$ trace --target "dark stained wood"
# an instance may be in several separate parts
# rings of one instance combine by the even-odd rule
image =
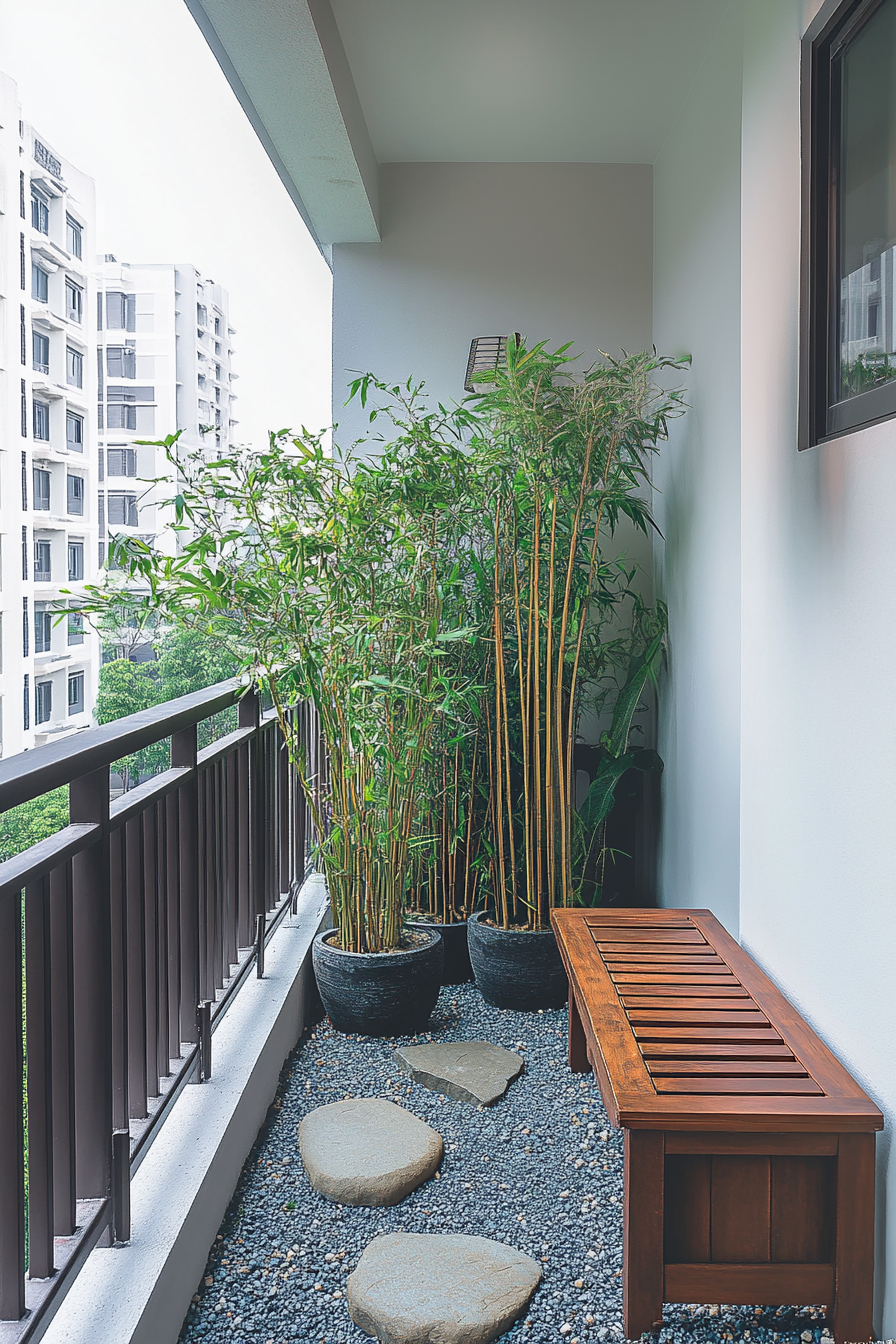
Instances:
[[[663,1289],[663,1189],[664,1150],[662,1133],[654,1131],[625,1131],[624,1192],[623,1298],[626,1338],[633,1339],[654,1328],[662,1319]]]
[[[649,1061],[648,1066],[651,1075],[694,1076],[711,1077],[717,1074],[734,1077],[738,1076],[770,1077],[775,1076],[793,1076],[806,1077],[805,1071],[797,1060],[758,1060],[746,1061],[674,1060],[664,1059]]]
[[[709,1262],[711,1253],[710,1226],[711,1159],[709,1155],[670,1156],[667,1151],[665,1160],[664,1207],[664,1257],[667,1263],[694,1262]]]
[[[879,1110],[771,981],[708,911],[555,911],[552,920],[571,985],[570,1061],[576,1067],[593,1064],[611,1120],[626,1130],[625,1293],[626,1333],[633,1338],[656,1325],[662,1301],[823,1303],[832,1309],[836,1344],[870,1339],[873,1260],[874,1131],[883,1126]]]
[[[568,1049],[569,1067],[574,1072],[585,1072],[589,1070],[589,1065],[586,1038],[576,1001],[574,991],[571,986],[569,996]]]
[[[870,1340],[873,1336],[872,1310],[874,1255],[874,1175],[875,1141],[873,1133],[841,1134],[839,1148],[836,1188],[835,1264],[836,1268],[835,1296],[833,1306],[833,1330],[837,1344]]]
[[[763,1156],[734,1156],[716,1155],[711,1158],[711,1258],[714,1262],[735,1263],[768,1262],[770,1258],[770,1195],[771,1185],[770,1158]]]
[[[793,1054],[784,1043],[758,1044],[709,1043],[660,1041],[643,1043],[641,1049],[649,1068],[651,1060],[664,1059],[683,1059],[688,1058],[711,1059],[718,1058],[731,1060],[794,1059]]]
[[[796,1094],[821,1095],[821,1088],[809,1077],[785,1078],[772,1077],[765,1079],[733,1076],[729,1074],[723,1076],[676,1078],[656,1078],[655,1085],[658,1093],[732,1093],[776,1095]]]
[[[807,1304],[828,1304],[833,1296],[834,1270],[830,1264],[817,1265],[753,1264],[738,1265],[724,1264],[666,1264],[664,1300],[671,1302],[742,1302],[775,1303],[784,1301]]]
[[[836,1164],[831,1157],[777,1155],[771,1158],[771,1258],[773,1262],[818,1263],[832,1261],[834,1249],[834,1220]]]
[[[705,1132],[673,1132],[666,1133],[665,1146],[667,1154],[730,1154],[836,1156],[838,1151],[838,1137],[834,1134],[783,1134],[756,1133],[752,1134]]]

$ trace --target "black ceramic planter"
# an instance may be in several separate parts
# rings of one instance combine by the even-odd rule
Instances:
[[[485,923],[488,911],[472,915],[468,922],[469,951],[475,982],[484,999],[495,1007],[525,1011],[561,1007],[568,999],[568,983],[553,931],[534,932],[508,931]]]
[[[473,976],[468,945],[467,928],[466,922],[444,924],[425,919],[409,916],[406,921],[407,927],[422,931],[437,931],[441,936],[444,949],[444,962],[441,978],[441,985],[459,984],[471,981]]]
[[[430,931],[426,942],[417,947],[395,952],[371,954],[342,951],[327,941],[335,935],[332,929],[316,935],[312,951],[312,961],[319,992],[326,1012],[336,1029],[347,1033],[380,1036],[415,1034],[426,1026],[438,997],[444,954],[441,938],[437,931]]]

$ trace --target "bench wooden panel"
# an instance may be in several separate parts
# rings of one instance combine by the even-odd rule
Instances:
[[[707,910],[559,910],[552,917],[570,982],[570,1066],[578,1070],[594,1067],[611,1121],[626,1133],[625,1255],[623,1281],[627,1336],[635,1337],[661,1320],[662,1301],[828,1304],[837,1341],[870,1339],[873,1260],[874,1131],[882,1127],[882,1114],[771,981]]]

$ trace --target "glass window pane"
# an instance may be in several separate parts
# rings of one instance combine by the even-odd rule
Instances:
[[[839,285],[839,371],[834,386],[834,399],[846,400],[896,377],[896,315],[894,311],[894,255],[896,251],[896,2],[885,0],[848,43],[840,60]]]

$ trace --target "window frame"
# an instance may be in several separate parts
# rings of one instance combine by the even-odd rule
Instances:
[[[66,351],[66,385],[83,390],[85,357],[84,352],[73,346],[67,344]]]
[[[84,580],[84,541],[68,539],[68,578],[70,582],[79,582]],[[73,564],[73,559],[78,559],[79,563]]]
[[[85,709],[85,673],[81,671],[69,672],[67,683],[67,701],[68,715],[83,713]],[[72,696],[72,688],[80,684],[80,695],[73,703]]]
[[[32,370],[48,376],[50,371],[50,338],[43,332],[38,331],[32,326]],[[38,359],[38,347],[46,352],[46,360]]]
[[[33,614],[34,632],[34,651],[35,655],[52,652],[52,612],[48,608],[35,606]]]
[[[51,680],[35,681],[34,691],[35,695],[35,727],[52,721],[53,703],[53,684]]]
[[[834,284],[838,274],[836,190],[839,148],[839,106],[834,76],[840,54],[885,0],[826,0],[802,39],[801,73],[802,210],[798,448],[803,451],[896,417],[896,379],[842,401],[833,401],[834,369],[839,340],[839,300],[834,301]]]
[[[45,468],[33,464],[32,469],[32,508],[36,511],[51,511],[51,473]]]
[[[84,476],[74,473],[67,473],[66,486],[67,516],[83,516],[85,511],[86,489],[86,482]]]
[[[48,304],[49,278],[49,273],[46,271],[32,258],[31,266],[32,268],[32,278],[31,295],[32,301],[44,305]],[[41,287],[35,283],[37,276],[42,277],[43,283],[43,295],[35,291]]]
[[[35,538],[33,543],[34,549],[33,571],[35,582],[52,582],[52,543],[45,538]],[[47,557],[48,563],[45,569],[39,562],[39,557]]]
[[[38,398],[34,398],[32,402],[32,436],[35,441],[49,444],[51,436],[50,404]],[[39,423],[46,428],[46,435],[38,433]]]
[[[70,451],[84,454],[84,434],[85,418],[81,413],[67,408],[66,413],[66,446]],[[77,426],[79,431],[79,438],[72,438],[69,432],[71,426]]]
[[[32,184],[31,189],[31,223],[34,230],[44,236],[49,236],[49,199]]]
[[[70,277],[66,276],[64,284],[65,288],[66,313],[68,320],[83,326],[84,291],[83,287]]]
[[[83,225],[66,211],[66,250],[73,256],[80,260],[83,252]],[[77,247],[67,246],[72,241],[76,241]]]

